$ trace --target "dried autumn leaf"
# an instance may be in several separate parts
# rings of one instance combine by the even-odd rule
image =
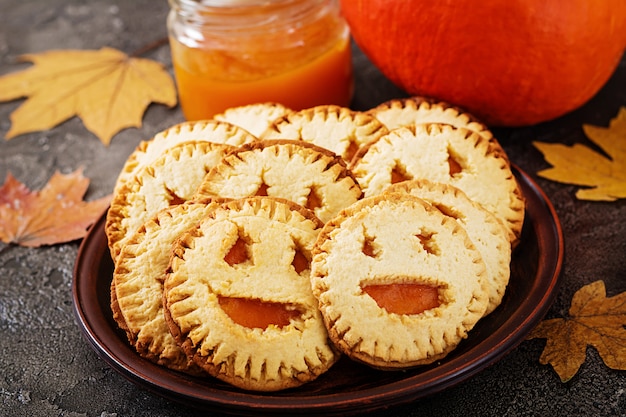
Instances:
[[[608,367],[619,370],[626,370],[626,331],[624,327],[626,323],[626,292],[610,298],[606,298],[605,286],[603,281],[597,281],[579,289],[573,297],[568,317],[551,319],[542,321],[530,334],[527,338],[547,338],[547,342],[539,362],[545,364],[551,364],[563,382],[570,380],[576,373],[585,360],[587,345],[593,346]]]
[[[90,182],[79,170],[66,176],[56,172],[41,191],[33,192],[9,173],[4,184],[0,188],[0,238],[3,242],[31,247],[67,242],[84,237],[87,229],[103,212],[110,202],[110,196],[87,202],[81,201]]]
[[[590,188],[577,190],[576,197],[582,200],[605,201],[614,201],[621,198],[626,198],[626,108],[621,108],[618,114],[610,123],[608,128],[589,125],[583,125],[583,129],[588,138],[601,148],[610,158],[608,158],[584,145],[576,144],[570,147],[562,144],[553,144],[538,142],[533,143],[545,156],[545,160],[554,167],[538,172],[538,175],[551,180],[564,183],[585,186]]]
[[[74,116],[80,117],[86,127],[107,146],[116,133],[125,128],[141,126],[143,113],[151,102],[158,102],[172,107],[177,103],[175,86],[171,77],[159,63],[147,59],[130,57],[120,51],[110,48],[103,48],[97,51],[89,50],[62,50],[23,55],[22,60],[31,62],[35,65],[22,71],[0,77],[0,101],[8,101],[28,97],[26,101],[11,114],[12,126],[6,135],[7,139],[29,132],[49,129]]]

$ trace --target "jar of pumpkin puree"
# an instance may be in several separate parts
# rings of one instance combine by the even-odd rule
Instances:
[[[171,9],[168,19],[168,26],[172,58],[181,107],[187,120],[207,119],[231,107],[264,102],[276,102],[296,110],[323,104],[349,105],[353,90],[352,62],[348,26],[342,18],[337,0],[169,0]]]

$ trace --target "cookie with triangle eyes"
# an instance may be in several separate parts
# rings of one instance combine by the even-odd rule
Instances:
[[[322,224],[311,212],[289,201],[267,197],[253,197],[229,202],[214,211],[196,227],[185,233],[174,244],[169,270],[164,283],[163,301],[165,316],[172,334],[185,352],[199,366],[214,377],[240,388],[258,391],[275,391],[298,386],[315,379],[335,363],[339,355],[330,343],[309,282],[311,251]]]
[[[224,201],[220,200],[208,200],[201,202],[189,202],[164,209],[148,220],[132,235],[121,249],[113,274],[111,285],[111,306],[114,319],[125,332],[131,345],[136,349],[139,355],[153,362],[174,370],[195,375],[206,375],[182,350],[171,335],[163,313],[162,302],[163,282],[170,258],[172,244],[178,236],[199,222]]]
[[[311,209],[320,220],[325,221],[335,216],[340,210],[358,200],[362,194],[358,183],[341,158],[328,150],[307,142],[292,140],[260,140],[237,148],[228,153],[223,160],[209,171],[198,188],[196,197],[215,196],[234,199],[257,195],[284,198]]]
[[[327,149],[342,157],[346,162],[350,162],[358,150],[367,143],[377,139],[389,131],[378,119],[368,114],[335,105],[322,105],[310,108],[292,112],[276,120],[259,138],[264,139],[280,139],[303,140]]]
[[[112,259],[116,260],[122,247],[133,233],[148,219],[162,209],[187,201],[195,195],[196,190],[209,170],[220,161],[227,152],[234,148],[229,145],[210,142],[184,142],[166,150],[162,155],[153,162],[139,170],[135,176],[129,180],[118,190],[114,191],[112,201],[106,217],[105,230]]]
[[[489,298],[489,303],[485,314],[489,314],[499,306],[505,293],[510,277],[511,247],[507,230],[504,226],[494,215],[479,204],[473,201],[461,190],[451,185],[433,182],[425,179],[415,179],[394,184],[385,190],[385,193],[407,193],[425,200],[446,215],[455,219],[466,231],[472,242],[479,251],[486,267]]]
[[[240,127],[246,130],[256,137],[260,137],[271,125],[277,119],[293,111],[280,103],[266,102],[233,107],[226,110],[222,113],[212,116],[215,120],[227,122]]]
[[[116,193],[126,182],[131,180],[142,168],[153,163],[157,159],[167,150],[184,142],[203,141],[236,146],[256,140],[257,138],[243,128],[224,121],[212,120],[182,122],[158,133],[150,140],[142,141],[129,156],[119,174],[114,189]]]
[[[513,174],[508,159],[490,142],[477,133],[464,128],[458,128],[445,124],[422,124],[402,127],[395,129],[375,142],[366,145],[359,153],[350,167],[366,197],[380,194],[391,184],[407,180],[421,178],[452,185],[460,189],[472,199],[493,213],[507,227],[511,244],[515,247],[520,237],[525,213],[525,203],[519,186]]]
[[[390,193],[385,195],[365,198],[351,206],[325,225],[315,245],[311,267],[311,283],[331,339],[341,352],[353,359],[379,369],[401,369],[430,363],[443,357],[456,348],[483,315],[489,302],[485,284],[485,266],[480,254],[460,225],[423,200],[405,193]]]

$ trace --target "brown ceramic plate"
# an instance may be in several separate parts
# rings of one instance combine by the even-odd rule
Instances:
[[[190,377],[164,368],[143,359],[134,352],[112,318],[109,289],[113,268],[104,233],[104,216],[93,226],[81,244],[74,270],[73,295],[75,314],[85,337],[98,354],[112,367],[132,382],[163,397],[189,405],[233,414],[246,415],[298,413],[303,414],[347,415],[384,408],[413,401],[443,390],[469,378],[501,358],[525,339],[530,330],[541,320],[553,301],[558,285],[563,256],[563,240],[561,227],[553,207],[543,192],[526,173],[514,166],[514,171],[527,202],[527,214],[521,240],[513,255],[510,283],[502,303],[493,313],[480,321],[458,348],[440,362],[408,371],[396,372],[377,371],[343,358],[325,374],[314,381],[299,388],[276,393],[262,394],[242,391],[214,379]]]

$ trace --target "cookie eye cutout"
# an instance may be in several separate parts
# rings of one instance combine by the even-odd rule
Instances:
[[[313,211],[316,209],[323,207],[323,200],[314,187],[312,187],[307,197],[306,204],[306,208]]]
[[[466,219],[466,216],[458,210],[448,205],[438,203],[434,202],[431,202],[432,205],[441,212],[445,215],[454,219],[458,221],[462,221]]]
[[[310,268],[310,262],[305,255],[303,249],[296,247],[294,251],[294,256],[293,260],[291,264],[295,269],[296,273],[300,274],[304,271]]]
[[[351,138],[351,139],[347,148],[345,151],[344,156],[345,160],[349,162],[353,160],[358,151],[359,151],[360,147],[356,140],[356,139]]]
[[[385,309],[387,312],[402,315],[410,315],[419,314],[438,307],[442,305],[443,296],[440,293],[440,287],[428,284],[412,283],[394,283],[390,284],[374,284],[362,285],[361,289],[375,301],[379,307]]]
[[[373,242],[376,240],[372,237],[365,235],[364,236],[364,237],[362,249],[362,253],[369,257],[373,258],[377,258],[380,254],[380,248]]]
[[[186,201],[185,199],[180,197],[172,190],[168,188],[166,188],[168,204],[171,206],[178,205],[183,203]]]
[[[233,245],[229,250],[225,256],[223,260],[232,267],[232,266],[246,262],[249,258],[247,247],[248,245],[246,241],[245,241],[240,235]]]
[[[268,196],[267,189],[268,191],[269,186],[264,182],[262,182],[257,190],[255,194],[255,196]]]
[[[398,162],[396,162],[396,164],[392,170],[391,173],[391,184],[393,184],[401,182],[412,179],[412,176],[407,172],[405,167],[403,166]]]
[[[298,317],[302,314],[298,309],[288,304],[272,302],[266,302],[259,299],[240,298],[236,297],[218,296],[218,301],[221,308],[235,323],[248,328],[259,328],[264,330],[273,325],[280,328],[287,326],[294,319]]]
[[[419,233],[420,234],[415,235],[419,242],[422,248],[429,254],[439,256],[441,251],[434,237],[437,233],[424,230]]]
[[[464,162],[459,155],[454,152],[451,148],[448,148],[448,158],[449,174],[451,178],[457,177],[464,169]]]

